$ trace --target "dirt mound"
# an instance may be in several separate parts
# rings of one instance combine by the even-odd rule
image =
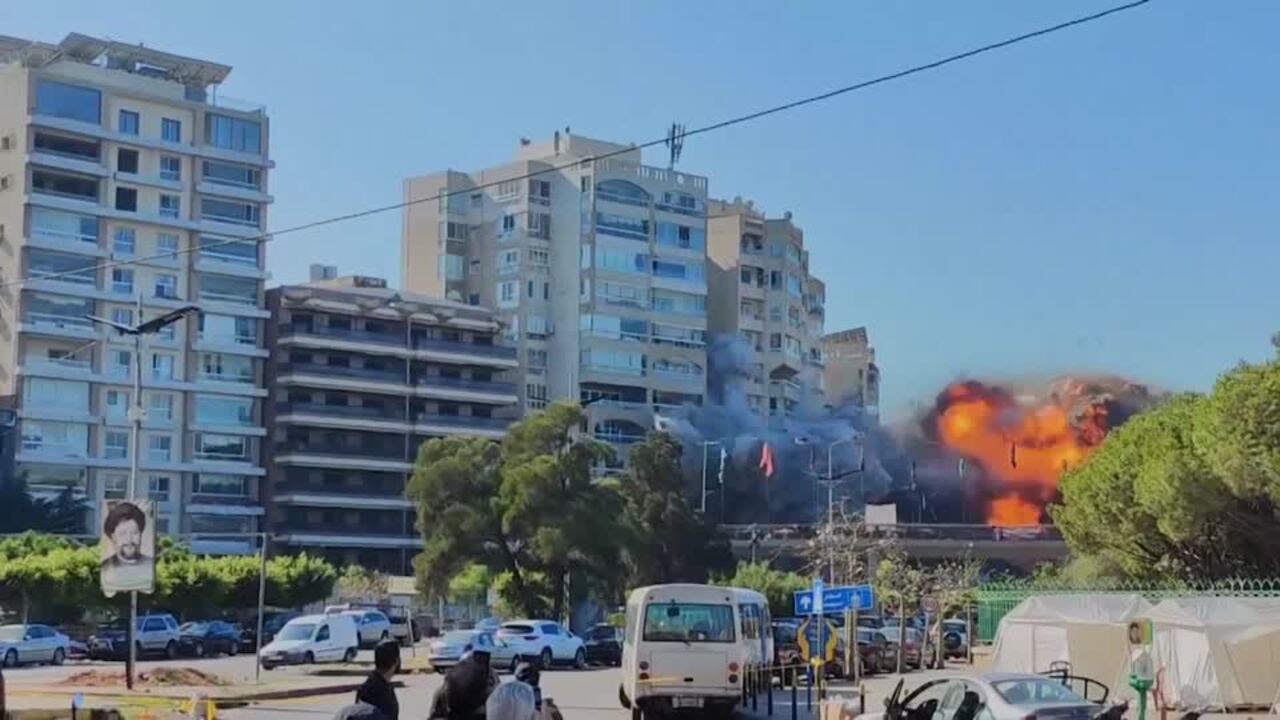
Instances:
[[[213,674],[190,668],[179,668],[161,667],[150,671],[139,673],[136,679],[136,686],[166,687],[179,686],[225,686],[231,684],[226,680]],[[87,670],[72,675],[62,680],[58,684],[67,686],[106,687],[125,686],[124,671]]]

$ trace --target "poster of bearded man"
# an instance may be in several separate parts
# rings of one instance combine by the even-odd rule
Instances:
[[[103,519],[101,544],[100,580],[103,593],[109,597],[119,592],[153,593],[155,581],[155,532],[151,500],[105,501],[102,514]]]

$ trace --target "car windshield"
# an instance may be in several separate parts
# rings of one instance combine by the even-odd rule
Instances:
[[[181,626],[180,631],[189,634],[202,634],[208,631],[209,627],[209,623],[195,622],[190,622]]]
[[[960,631],[962,632],[966,630],[966,625],[964,621],[947,621],[943,623],[944,629],[948,631]]]
[[[534,628],[530,625],[526,624],[510,624],[502,626],[498,631],[498,634],[506,636],[515,635],[531,634],[535,632]]]
[[[0,627],[0,641],[16,642],[22,640],[24,636],[24,626],[18,625],[9,625]]]
[[[1020,679],[992,682],[993,689],[1007,702],[1014,705],[1034,705],[1044,703],[1087,703],[1087,700],[1062,683],[1051,679],[1024,678]]]
[[[732,605],[725,604],[671,603],[652,603],[645,608],[643,639],[652,642],[672,641],[729,643],[734,641],[735,636]]]
[[[473,631],[457,630],[459,631],[451,631],[445,634],[442,639],[446,644],[466,644],[471,642],[475,634]]]
[[[308,623],[286,625],[277,635],[277,639],[289,641],[306,640],[310,639],[315,629],[315,624]]]

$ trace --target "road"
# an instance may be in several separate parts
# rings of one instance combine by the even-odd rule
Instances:
[[[619,670],[598,668],[580,671],[555,669],[541,674],[544,695],[555,700],[567,718],[589,720],[622,720],[631,716],[618,704]],[[352,700],[352,693],[286,700],[266,701],[245,707],[220,711],[218,716],[237,720],[314,720],[331,717]],[[50,685],[86,669],[121,670],[122,663],[69,663],[60,667],[23,667],[5,671],[12,707],[18,707],[32,701],[22,695],[22,685]],[[142,671],[158,667],[189,667],[219,676],[233,683],[252,683],[255,673],[253,655],[241,655],[234,657],[141,661],[138,668]],[[404,685],[398,692],[403,718],[414,720],[426,717],[432,696],[441,683],[440,675],[415,672],[399,676]],[[897,676],[886,675],[869,679],[865,684],[868,694],[867,707],[878,707],[897,681]],[[263,683],[286,685],[305,676],[308,671],[296,666],[261,673]],[[788,692],[775,691],[775,717],[786,720],[791,717]],[[345,666],[354,681],[372,665],[371,651],[363,651],[356,662],[364,667]],[[907,686],[913,686],[937,674],[926,671],[906,675]],[[855,689],[835,684],[833,693],[853,697]],[[807,718],[804,691],[799,691],[799,717]],[[410,651],[405,651],[406,664],[412,666],[415,661]],[[758,715],[764,715],[765,705],[762,697]],[[343,672],[333,665],[326,672]],[[49,706],[46,699],[38,706]]]

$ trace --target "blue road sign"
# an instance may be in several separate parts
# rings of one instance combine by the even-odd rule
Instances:
[[[820,599],[816,597],[813,590],[798,591],[794,592],[794,608],[796,615],[825,614],[839,613],[849,610],[865,611],[874,608],[874,594],[871,585],[855,585],[857,586],[827,587],[822,589]]]

